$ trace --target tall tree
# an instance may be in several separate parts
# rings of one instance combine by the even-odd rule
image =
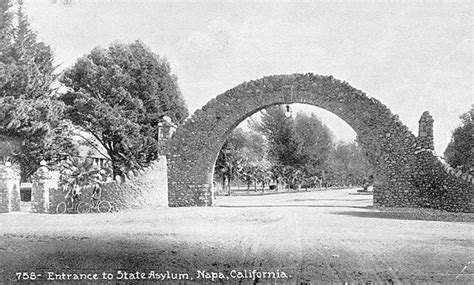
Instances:
[[[13,14],[11,10],[12,6],[12,2],[10,1],[0,1],[0,52],[4,52],[9,46],[11,42],[11,36],[13,25]]]
[[[472,105],[470,110],[460,116],[461,121],[461,125],[454,130],[452,136],[451,141],[448,145],[444,153],[444,157],[451,166],[455,168],[459,168],[463,171],[474,175],[474,105]]]
[[[365,179],[367,179],[372,172],[371,167],[366,157],[359,144],[355,142],[348,143],[339,141],[330,153],[328,161],[327,179],[334,185],[362,185]]]
[[[295,118],[285,116],[285,110],[280,106],[276,106],[267,109],[261,117],[261,122],[255,122],[251,124],[251,128],[265,136],[269,144],[269,155],[272,161],[274,178],[278,179],[282,179],[288,183],[293,187],[297,187],[305,180],[310,180],[315,177],[321,176],[333,144],[331,131],[313,114],[309,115],[302,113],[298,113]]]
[[[6,29],[2,32],[4,45],[0,55],[0,60],[3,71],[9,76],[5,76],[0,87],[0,94],[4,97],[11,96],[15,98],[30,99],[35,99],[44,97],[51,92],[51,83],[57,78],[54,73],[55,67],[53,63],[54,58],[51,48],[42,42],[38,42],[36,33],[30,26],[27,15],[23,11],[22,1],[18,1],[19,5],[15,15],[15,22],[11,14],[10,10],[4,11],[3,16],[4,23],[1,25]],[[6,4],[1,8],[10,8]]]
[[[232,182],[236,179],[242,180],[246,182],[250,185],[258,182],[264,184],[269,178],[270,163],[267,157],[268,150],[266,141],[260,134],[253,132],[245,131],[240,128],[233,130],[221,149],[217,159],[214,171],[215,176],[222,180],[223,188],[224,193],[230,193],[230,187]]]
[[[2,1],[0,8],[0,34],[1,38],[0,55],[0,135],[22,139],[21,147],[10,155],[21,163],[22,179],[26,180],[39,166],[39,161],[43,160],[52,161],[58,161],[64,154],[72,151],[72,145],[68,137],[68,130],[67,125],[62,119],[63,104],[52,97],[51,85],[55,78],[53,60],[53,54],[50,47],[37,40],[36,32],[31,29],[21,1],[18,1],[18,9],[13,14],[11,1]]]
[[[2,90],[6,83],[10,81],[11,75],[8,69],[9,65],[9,61],[7,61],[13,41],[14,34],[13,33],[13,24],[12,1],[0,1],[0,90]],[[2,91],[0,95],[6,96],[6,94]]]
[[[232,181],[239,177],[244,165],[246,157],[243,155],[242,151],[246,144],[247,138],[247,134],[240,128],[236,128],[238,129],[233,130],[224,144],[219,153],[214,169],[214,175],[218,178],[222,180],[223,193],[231,194],[231,185]]]
[[[299,144],[296,133],[295,122],[292,117],[288,118],[285,115],[285,110],[279,106],[271,107],[262,112],[261,121],[260,123],[255,121],[251,122],[250,127],[255,131],[262,134],[267,140],[269,144],[269,155],[272,160],[282,165],[289,165],[294,166],[299,163],[299,159],[298,155],[301,146]]]
[[[48,98],[34,99],[26,99],[8,97],[4,98],[0,98],[0,103],[4,103],[0,109],[0,134],[14,139],[18,139],[22,141],[19,148],[12,152],[10,155],[16,161],[20,163],[22,180],[25,181],[37,170],[40,165],[40,161],[44,160],[53,165],[60,161],[66,156],[70,156],[76,154],[75,148],[70,138],[71,134],[71,130],[68,123],[62,119],[63,109],[62,104]]]
[[[333,135],[327,126],[314,114],[297,113],[295,120],[296,138],[299,144],[298,161],[296,167],[300,169],[306,179],[310,179],[314,177],[322,177],[332,150],[334,145],[333,140]]]
[[[246,138],[244,146],[240,151],[243,158],[242,166],[238,174],[240,179],[247,182],[248,190],[253,182],[256,191],[257,183],[262,184],[262,190],[265,184],[271,179],[271,163],[268,157],[268,143],[264,136],[256,132],[248,131],[246,134]]]
[[[142,167],[158,157],[158,125],[162,120],[163,116],[168,116],[177,124],[181,123],[188,115],[188,111],[178,87],[176,77],[172,75],[168,62],[154,53],[141,42],[137,41],[131,44],[114,43],[106,49],[98,47],[92,50],[90,54],[78,60],[72,68],[66,70],[60,81],[70,90],[61,96],[61,100],[68,106],[67,117],[76,125],[93,135],[106,150],[112,162],[114,177],[128,170]]]

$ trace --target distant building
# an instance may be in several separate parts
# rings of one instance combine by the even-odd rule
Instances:
[[[83,159],[91,159],[96,166],[103,167],[110,158],[105,149],[93,136],[86,132],[76,129],[72,132],[76,133],[72,138],[74,144],[78,152],[77,156]],[[13,152],[21,147],[22,141],[21,139],[13,137],[0,135],[0,164],[2,164],[12,156]],[[172,138],[177,128],[177,125],[173,123],[170,117],[164,115],[163,121],[158,124],[158,142],[160,146],[165,145],[168,140]],[[65,160],[71,154],[64,154]]]
[[[103,152],[99,152],[97,149],[87,145],[83,144],[78,144],[77,147],[78,153],[78,157],[82,158],[83,159],[91,159],[93,162],[95,166],[102,168],[107,163],[105,162],[109,160],[109,158],[106,154],[105,149]]]

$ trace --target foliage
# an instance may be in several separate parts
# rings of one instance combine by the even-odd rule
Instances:
[[[299,164],[299,159],[298,154],[300,150],[300,146],[297,140],[296,131],[293,118],[286,118],[284,109],[280,107],[270,107],[263,112],[261,118],[261,122],[252,122],[250,126],[252,130],[261,134],[265,137],[269,145],[269,156],[273,163],[277,163],[283,165],[289,165],[293,166]]]
[[[280,107],[272,107],[262,113],[260,121],[250,120],[249,124],[251,131],[244,131],[239,128],[233,131],[224,145],[216,162],[215,175],[229,185],[230,181],[237,179],[247,182],[249,189],[252,183],[265,185],[270,179],[286,183],[289,188],[310,187],[325,185],[362,185],[364,180],[372,173],[371,168],[360,146],[356,143],[334,143],[332,134],[316,115],[312,114],[299,113],[294,117],[285,117],[285,110]]]
[[[246,142],[241,152],[243,157],[243,161],[241,170],[238,174],[240,179],[247,182],[248,190],[250,190],[250,186],[253,182],[256,188],[257,183],[262,184],[262,188],[268,183],[271,178],[271,164],[268,158],[268,147],[266,139],[260,134],[253,132],[246,132]]]
[[[302,113],[298,113],[295,119],[296,136],[299,145],[298,162],[295,166],[301,173],[303,177],[301,180],[311,180],[317,177],[322,177],[322,173],[327,166],[328,159],[333,147],[333,135],[326,125],[324,125],[318,117],[312,113],[309,115]]]
[[[0,50],[2,53],[9,48],[9,47],[11,43],[11,35],[13,27],[13,15],[11,11],[12,6],[12,2],[10,1],[0,1]]]
[[[461,125],[454,130],[452,136],[451,141],[448,145],[444,153],[444,156],[447,162],[454,168],[458,168],[464,172],[474,174],[474,104],[470,110],[460,116],[461,121]]]
[[[217,158],[215,168],[215,176],[223,180],[223,188],[227,188],[227,192],[230,191],[231,182],[237,179],[247,181],[249,185],[253,182],[257,181],[263,183],[269,180],[270,172],[269,174],[270,164],[266,156],[267,151],[266,142],[262,136],[256,133],[247,132],[237,127],[230,135],[224,144]]]
[[[3,1],[0,7],[0,37],[0,135],[22,140],[21,147],[9,155],[21,164],[22,179],[26,180],[39,166],[39,161],[43,160],[52,161],[59,161],[64,154],[72,153],[72,145],[68,137],[69,131],[66,124],[62,119],[63,104],[51,97],[51,84],[56,77],[54,73],[53,56],[51,48],[43,43],[37,41],[36,32],[31,29],[27,17],[24,13],[21,1],[15,14],[11,10],[11,1]]]
[[[80,188],[91,187],[96,186],[107,179],[110,175],[109,168],[105,167],[102,168],[95,165],[91,159],[83,159],[76,157],[69,159],[62,163],[61,170],[60,169],[61,175],[61,184],[66,187],[63,189],[69,190],[75,188]]]
[[[44,43],[37,40],[36,32],[32,30],[29,24],[28,19],[22,8],[21,1],[16,14],[17,25],[15,25],[13,16],[11,10],[4,10],[0,11],[3,14],[1,26],[5,29],[1,31],[2,39],[2,44],[0,50],[0,93],[1,97],[6,97],[10,96],[15,98],[34,99],[43,97],[51,92],[50,87],[56,76],[54,73],[53,56],[51,48]],[[0,7],[6,9],[10,9],[9,4],[12,1],[7,1]]]
[[[285,181],[293,187],[297,187],[305,181],[312,181],[322,173],[329,154],[332,147],[332,135],[329,129],[313,114],[309,115],[302,113],[298,113],[295,118],[285,116],[285,111],[281,106],[268,108],[261,118],[261,123],[252,123],[251,128],[265,136],[269,144],[269,154],[272,165],[273,178]]]
[[[367,159],[360,146],[354,142],[350,143],[338,142],[330,153],[330,156],[328,162],[328,166],[326,175],[331,184],[336,185],[362,185],[372,172],[371,167]]]
[[[171,74],[168,62],[152,52],[140,42],[137,41],[131,44],[112,44],[107,50],[99,47],[92,50],[90,54],[78,60],[72,68],[68,69],[60,80],[70,90],[60,98],[68,107],[67,116],[73,123],[94,136],[106,150],[112,161],[114,176],[119,175],[128,170],[145,166],[151,161],[156,159],[159,153],[158,138],[158,125],[162,120],[163,116],[168,116],[176,123],[180,123],[187,117],[188,112],[178,87],[176,77]]]

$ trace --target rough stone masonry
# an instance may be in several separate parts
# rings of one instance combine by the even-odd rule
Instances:
[[[207,206],[212,204],[211,196],[213,175],[213,170],[219,151],[232,130],[242,121],[256,112],[273,105],[296,103],[308,104],[323,108],[335,114],[351,126],[357,134],[357,138],[375,171],[374,205],[386,207],[426,207],[458,212],[473,212],[473,177],[453,170],[433,153],[433,120],[427,111],[420,118],[419,136],[415,136],[387,107],[374,98],[369,98],[362,92],[330,76],[320,76],[309,73],[301,74],[268,76],[261,79],[244,83],[216,97],[199,110],[178,129],[167,150],[169,206]]]

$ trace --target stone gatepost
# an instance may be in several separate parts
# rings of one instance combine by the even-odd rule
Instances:
[[[58,175],[54,172],[49,171],[45,164],[42,165],[33,176],[32,181],[32,192],[31,197],[32,207],[32,212],[37,213],[49,213],[50,203],[50,196],[53,190],[54,189],[58,189],[59,182]]]
[[[9,166],[0,166],[0,213],[10,212],[15,211],[20,211],[20,178],[18,174]]]
[[[425,111],[422,115],[419,121],[419,132],[418,139],[422,147],[426,149],[434,150],[433,124],[434,121],[432,117],[428,111]]]

